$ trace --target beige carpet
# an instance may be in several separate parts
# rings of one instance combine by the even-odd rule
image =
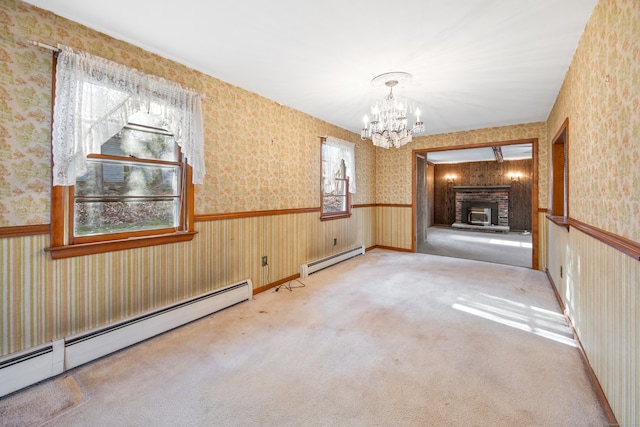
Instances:
[[[457,229],[441,226],[428,227],[427,236],[427,242],[418,244],[418,253],[437,255],[467,259],[532,268],[532,235],[519,232],[512,232],[506,233]]]
[[[95,426],[602,426],[608,423],[590,385],[573,339],[544,274],[530,269],[435,256],[375,250],[303,279],[307,287],[261,293],[252,300],[74,370],[66,375],[0,399],[0,425]],[[59,389],[62,403],[47,397],[55,389]]]

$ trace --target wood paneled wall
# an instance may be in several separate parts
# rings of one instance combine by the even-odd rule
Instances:
[[[427,181],[428,203],[428,226],[433,226],[435,222],[435,165],[431,164],[428,164],[427,173]]]
[[[500,162],[474,162],[451,164],[441,164],[435,165],[434,190],[434,223],[438,225],[452,225],[455,221],[455,197],[454,186],[477,186],[510,185],[509,210],[509,224],[512,230],[532,230],[532,214],[531,209],[533,160],[516,160]],[[520,174],[520,178],[513,182],[508,174]],[[448,182],[446,176],[455,176],[455,182]]]

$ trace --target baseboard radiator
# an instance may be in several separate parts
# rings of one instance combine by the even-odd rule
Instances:
[[[253,289],[251,280],[247,279],[175,304],[97,329],[61,339],[25,351],[0,358],[0,397],[86,363],[150,338],[195,320],[245,301],[252,299]]]
[[[300,265],[300,278],[308,277],[308,276],[313,273],[351,258],[365,253],[365,249],[363,245],[351,249],[344,252],[320,259],[310,263]]]

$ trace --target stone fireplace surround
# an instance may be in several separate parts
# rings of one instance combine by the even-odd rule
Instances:
[[[463,211],[471,207],[492,207],[492,212],[497,205],[497,212],[492,214],[492,219],[491,224],[503,227],[509,227],[509,195],[510,185],[501,185],[499,186],[458,186],[454,187],[455,195],[455,202],[456,224],[467,224],[467,219]]]

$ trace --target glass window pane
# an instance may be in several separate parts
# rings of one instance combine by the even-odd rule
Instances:
[[[326,213],[339,212],[346,211],[347,208],[346,203],[346,196],[334,195],[325,195],[323,198],[323,212]]]
[[[92,196],[175,196],[180,195],[180,167],[172,165],[148,165],[132,162],[123,162],[95,159],[89,159],[87,173],[77,179],[75,189],[75,197]]]
[[[178,227],[180,222],[180,198],[155,200],[107,199],[76,200],[74,214],[74,235],[83,236],[155,229]]]
[[[130,156],[143,159],[152,159],[170,161],[177,161],[179,157],[178,147],[172,135],[162,131],[131,124],[128,125],[102,145],[101,154],[108,155],[130,157]]]

